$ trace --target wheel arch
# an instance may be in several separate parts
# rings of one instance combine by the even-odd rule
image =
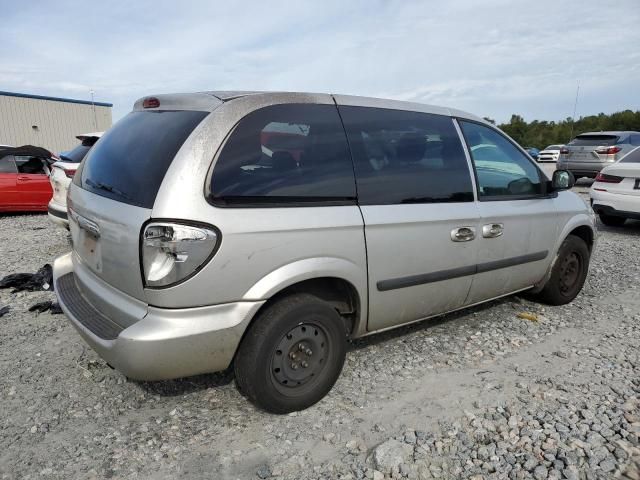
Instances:
[[[595,225],[595,216],[584,214],[580,214],[571,218],[563,227],[552,252],[550,252],[551,260],[545,275],[541,281],[532,289],[532,293],[536,293],[542,290],[542,289],[551,275],[556,261],[558,252],[562,244],[569,235],[574,235],[584,240],[591,254],[597,242],[597,231]]]

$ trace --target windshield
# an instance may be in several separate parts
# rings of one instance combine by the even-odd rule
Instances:
[[[561,146],[559,145],[549,145],[551,146],[547,146],[544,150],[548,151],[551,150],[560,150],[561,148]]]
[[[76,163],[80,163],[89,151],[91,147],[83,144],[80,144],[70,151],[60,154],[60,159],[66,162]]]
[[[194,111],[135,111],[130,113],[112,127],[90,151],[82,168],[81,185],[85,190],[122,202],[146,208],[151,208],[166,172],[183,143],[208,112]]]

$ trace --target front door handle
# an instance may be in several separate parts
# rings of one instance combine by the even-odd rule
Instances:
[[[475,234],[476,228],[469,226],[464,226],[451,230],[451,240],[455,242],[465,242],[473,240],[475,238]]]
[[[484,238],[494,238],[498,237],[502,235],[504,231],[504,225],[501,223],[492,223],[483,225],[482,229],[482,233]]]

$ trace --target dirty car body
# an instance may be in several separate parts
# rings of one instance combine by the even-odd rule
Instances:
[[[91,151],[70,185],[68,212],[74,251],[55,260],[54,281],[61,307],[83,338],[109,363],[132,379],[157,380],[224,370],[235,361],[237,380],[252,399],[271,396],[282,401],[261,407],[280,412],[304,408],[326,394],[342,365],[332,357],[345,354],[339,339],[356,338],[524,290],[541,291],[553,276],[553,267],[568,235],[579,235],[591,249],[595,239],[593,214],[576,194],[556,188],[521,148],[499,131],[474,115],[446,108],[386,100],[326,94],[292,93],[209,92],[158,96],[139,100],[131,113],[112,128]],[[254,392],[246,370],[260,370],[264,364],[274,376]],[[331,321],[339,321],[341,334],[336,337]],[[255,347],[275,334],[271,345]],[[327,368],[337,369],[337,374],[328,377]]]

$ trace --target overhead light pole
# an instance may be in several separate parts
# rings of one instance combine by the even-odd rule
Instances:
[[[568,141],[569,142],[572,140],[575,121],[575,119],[577,108],[578,99],[579,93],[579,89],[580,85],[579,84],[579,79],[577,82],[577,86],[575,99],[573,112],[571,124],[570,135]]]
[[[97,121],[97,117],[94,100],[94,94],[95,94],[94,90],[90,90],[91,100],[92,107],[94,120],[94,127],[96,132],[98,130]]]

